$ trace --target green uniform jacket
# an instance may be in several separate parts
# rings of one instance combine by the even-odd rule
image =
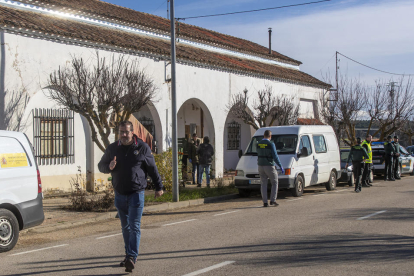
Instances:
[[[283,167],[282,166],[277,154],[276,148],[273,142],[266,139],[263,139],[258,143],[257,147],[258,161],[258,165],[261,166],[275,166],[276,164],[281,168]]]
[[[369,157],[366,159],[366,163],[372,163],[372,151],[371,144],[367,141],[365,140],[362,144],[362,145],[368,154]]]
[[[400,144],[397,142],[392,142],[392,144],[393,144],[396,156],[399,156],[400,154]]]
[[[395,152],[395,148],[393,144],[390,142],[385,142],[384,145],[385,154],[388,155],[389,155],[393,156]]]
[[[362,146],[358,145],[351,147],[351,149],[348,158],[347,163],[354,162],[361,162],[365,159],[369,159],[369,157],[366,151]]]
[[[188,143],[188,153],[189,159],[192,159],[192,162],[195,163],[199,163],[199,158],[197,152],[197,146],[194,140],[190,140],[192,141]]]

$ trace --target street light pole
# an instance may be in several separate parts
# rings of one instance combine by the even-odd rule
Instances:
[[[172,98],[171,100],[172,108],[172,159],[173,157],[172,164],[173,168],[172,172],[173,184],[172,182],[173,201],[178,203],[179,199],[178,171],[178,154],[177,131],[177,118],[176,95],[176,56],[175,23],[174,4],[174,0],[170,0],[170,10],[171,32],[171,90]]]

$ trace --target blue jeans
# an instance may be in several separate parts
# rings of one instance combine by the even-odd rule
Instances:
[[[125,246],[125,250],[126,256],[136,259],[138,255],[141,235],[140,228],[142,213],[143,213],[145,194],[144,196],[144,191],[127,195],[121,195],[115,191],[115,207],[117,208],[119,217],[121,221],[122,231]]]
[[[210,183],[210,166],[212,165],[205,165],[200,164],[199,167],[199,171],[198,178],[200,185],[202,182],[203,174],[204,170],[206,174],[207,185],[211,184]]]
[[[192,180],[194,185],[196,182],[196,178],[197,180],[197,185],[199,182],[199,164],[197,163],[192,163]]]

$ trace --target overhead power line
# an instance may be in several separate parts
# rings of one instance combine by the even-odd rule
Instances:
[[[235,12],[224,13],[220,14],[216,14],[197,16],[181,18],[177,18],[177,20],[182,20],[200,18],[211,17],[220,16],[231,15],[244,13],[248,13],[261,11],[279,9],[292,7],[301,6],[315,4],[332,1],[333,0],[320,0],[322,1],[318,1],[303,3],[290,5],[275,7],[267,8],[252,10],[243,11]]]
[[[337,53],[346,58],[358,64],[373,70],[384,73],[393,75],[406,76],[414,76],[414,74],[402,74],[389,72],[374,68],[370,66],[366,65],[351,58],[342,54],[343,53],[338,52]]]

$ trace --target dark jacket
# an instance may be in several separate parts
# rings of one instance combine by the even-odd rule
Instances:
[[[400,155],[400,144],[397,142],[392,141],[394,142],[392,142],[395,152],[394,156],[397,157],[401,156]]]
[[[277,154],[277,151],[273,141],[269,141],[268,139],[262,139],[258,144],[257,152],[258,156],[258,165],[261,166],[274,166],[277,164],[281,169],[282,167],[281,163]]]
[[[388,142],[388,141],[384,143],[384,147],[385,155],[388,156],[394,156],[395,152],[395,148],[392,142]]]
[[[129,146],[123,146],[119,140],[109,145],[101,159],[98,165],[99,171],[103,173],[111,173],[112,177],[112,183],[115,191],[123,195],[126,195],[142,191],[147,187],[147,174],[150,176],[156,188],[156,191],[160,191],[163,187],[162,182],[155,163],[154,157],[152,156],[150,147],[144,142],[136,136],[134,135],[133,140],[135,141]],[[109,165],[116,155],[116,165],[113,171],[109,170]]]
[[[214,150],[211,144],[203,143],[198,147],[197,152],[197,153],[199,157],[199,164],[202,165],[211,165],[212,161],[212,157],[214,154]]]
[[[347,163],[350,163],[350,161],[355,162],[361,162],[365,159],[369,159],[369,157],[364,147],[360,146],[361,145],[356,145],[351,148],[348,158]]]
[[[190,140],[192,141],[188,143],[188,155],[191,160],[192,158],[192,163],[199,163],[199,158],[197,154],[197,148],[198,146],[194,140]],[[199,141],[197,138],[197,142],[199,143]]]

